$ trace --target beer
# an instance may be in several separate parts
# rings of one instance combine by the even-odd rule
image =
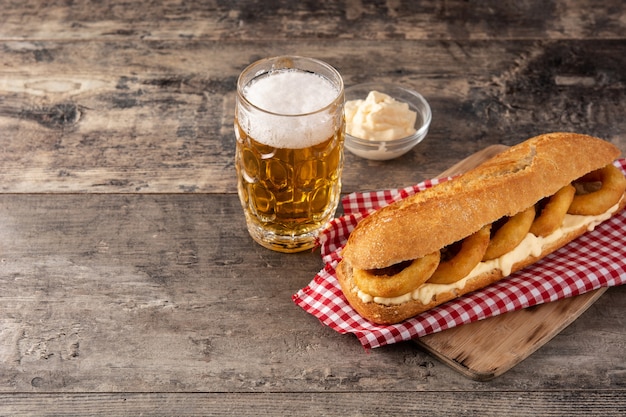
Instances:
[[[238,191],[250,234],[260,244],[271,249],[286,252],[294,252],[313,247],[318,234],[333,217],[340,198],[344,132],[343,107],[343,85],[338,74],[325,65],[317,71],[327,70],[333,77],[297,66],[304,59],[309,66],[312,60],[297,58],[277,59],[287,67],[277,70],[275,62],[267,73],[254,72],[253,78],[242,83],[243,73],[238,86],[238,100],[235,117],[236,147],[236,167],[238,175]]]

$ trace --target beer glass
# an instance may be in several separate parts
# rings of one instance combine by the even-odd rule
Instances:
[[[286,253],[302,251],[314,247],[319,233],[333,217],[339,201],[343,163],[344,121],[343,111],[344,93],[342,77],[334,68],[316,59],[293,56],[266,58],[251,64],[240,74],[237,85],[237,98],[235,114],[236,151],[235,159],[238,181],[238,192],[244,212],[249,233],[255,241],[267,248]]]

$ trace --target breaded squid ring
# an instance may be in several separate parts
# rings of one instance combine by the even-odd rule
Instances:
[[[411,263],[399,272],[394,271],[394,266],[387,268],[376,270],[362,270],[354,269],[353,276],[356,286],[364,292],[373,296],[388,298],[397,297],[412,291],[428,280],[439,264],[440,258],[440,250],[418,259],[406,263]]]
[[[567,213],[577,215],[598,215],[604,213],[611,207],[618,203],[626,190],[626,179],[619,169],[611,163],[603,168],[592,172],[575,181],[574,184],[580,183],[601,182],[601,187],[597,190],[590,192],[575,195]]]
[[[450,259],[445,261],[441,261],[433,274],[427,282],[437,284],[451,284],[467,276],[482,259],[490,242],[490,235],[491,223],[470,236],[461,241],[461,249]]]
[[[562,224],[575,195],[576,191],[575,187],[570,184],[562,188],[552,196],[548,198],[548,201],[537,216],[531,225],[530,232],[536,236],[540,237],[544,237],[550,234],[559,228]]]
[[[527,209],[509,218],[503,226],[498,229],[492,237],[483,259],[485,261],[497,258],[513,250],[525,237],[528,233],[535,217],[535,207],[532,206]]]

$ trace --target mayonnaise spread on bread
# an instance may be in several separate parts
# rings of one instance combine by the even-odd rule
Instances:
[[[451,284],[433,284],[425,283],[409,293],[394,298],[374,297],[355,288],[360,299],[366,303],[374,301],[379,304],[388,305],[397,305],[413,300],[419,300],[423,305],[431,302],[436,294],[464,288],[468,280],[483,273],[497,269],[501,270],[505,277],[511,274],[511,270],[514,264],[531,256],[538,256],[542,253],[542,249],[561,238],[565,234],[585,227],[587,231],[592,231],[597,225],[610,218],[613,213],[618,210],[619,202],[603,214],[592,216],[571,215],[567,214],[561,227],[551,234],[545,237],[538,237],[533,234],[529,233],[515,249],[499,258],[484,262],[480,262],[467,276]]]
[[[352,136],[363,139],[370,140],[390,141],[410,136],[416,132],[415,125],[417,113],[411,110],[407,103],[398,101],[388,95],[372,90],[364,100],[353,100],[345,102],[346,132]]]

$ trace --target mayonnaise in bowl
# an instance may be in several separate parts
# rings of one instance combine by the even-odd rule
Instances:
[[[346,121],[346,135],[345,146],[347,150],[356,155],[365,158],[375,160],[387,160],[399,157],[409,151],[426,136],[431,120],[431,110],[426,100],[417,92],[397,85],[381,83],[367,83],[353,86],[346,89],[345,115]]]
[[[388,95],[372,89],[368,94],[366,98],[347,101],[345,105],[346,132],[352,136],[363,139],[371,140],[386,141],[401,139],[412,135],[416,133],[415,125],[417,113],[409,108],[408,103],[399,101]]]

